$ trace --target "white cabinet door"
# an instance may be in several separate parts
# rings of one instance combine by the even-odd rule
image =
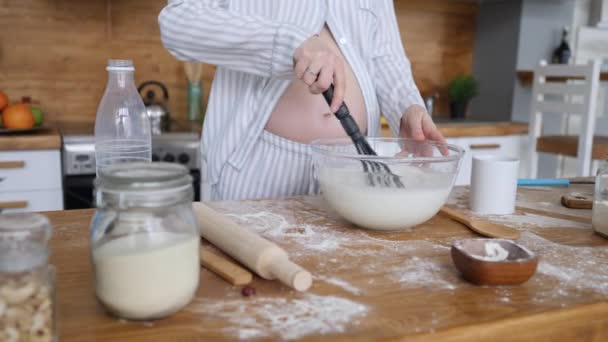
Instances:
[[[0,152],[0,192],[61,189],[61,165],[60,152],[57,150],[38,150],[34,151],[22,151]]]
[[[449,143],[457,145],[461,147],[465,150],[465,155],[462,162],[460,172],[456,181],[456,185],[466,185],[470,184],[471,171],[472,165],[472,160],[473,156],[492,155],[502,156],[520,159],[520,176],[522,177],[526,174],[527,166],[525,152],[525,143],[527,140],[527,136],[521,136],[503,136],[481,137],[466,137],[462,138],[448,139]]]
[[[27,212],[44,211],[63,210],[63,197],[61,189],[55,190],[26,191],[22,192],[0,192],[0,212],[4,213],[15,212]]]

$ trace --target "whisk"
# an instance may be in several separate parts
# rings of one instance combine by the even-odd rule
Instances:
[[[367,155],[378,156],[361,132],[357,124],[351,115],[348,108],[345,103],[342,103],[335,115],[339,120],[345,131],[351,139],[357,151],[361,155]],[[364,172],[367,174],[369,184],[373,186],[395,188],[405,188],[399,177],[392,173],[388,165],[384,163],[367,160],[361,160]],[[334,93],[334,86],[330,85],[328,89],[322,93],[328,104],[331,104]]]

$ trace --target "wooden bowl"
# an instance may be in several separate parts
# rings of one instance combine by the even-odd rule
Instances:
[[[510,240],[498,239],[471,238],[454,241],[451,250],[452,259],[456,267],[467,281],[479,285],[514,285],[526,282],[536,271],[538,263],[538,257],[532,252],[526,248]]]

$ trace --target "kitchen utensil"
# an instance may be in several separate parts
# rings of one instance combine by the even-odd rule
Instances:
[[[399,230],[413,227],[424,222],[433,217],[446,202],[457,175],[464,152],[461,147],[433,142],[398,138],[370,138],[369,141],[380,155],[372,157],[358,154],[351,140],[347,137],[335,139],[320,139],[312,142],[311,146],[313,161],[313,175],[323,195],[329,206],[347,220],[361,227],[374,230]],[[389,165],[405,187],[377,187],[369,186],[367,174],[361,168],[361,159],[378,158]]]
[[[312,277],[310,273],[290,260],[286,252],[275,244],[238,225],[226,217],[216,212],[202,203],[195,201],[192,205],[197,220],[201,228],[201,235],[219,249],[242,263],[261,277],[268,280],[277,279],[286,285],[298,291],[305,291],[309,289],[312,283]]]
[[[471,211],[481,214],[505,215],[512,214],[515,210],[515,205],[517,190],[517,178],[519,171],[519,160],[512,158],[489,155],[473,156],[471,179],[469,204]]]
[[[208,248],[202,246],[200,252],[201,265],[216,274],[230,283],[230,284],[239,286],[249,284],[252,280],[252,273],[218,253],[212,251]]]
[[[477,285],[515,285],[523,283],[530,279],[536,271],[538,263],[538,257],[526,248],[512,241],[499,239],[483,239],[475,238],[458,240],[453,243],[451,250],[452,259],[456,267],[467,281]]]
[[[591,185],[595,184],[595,180],[592,178],[577,178],[575,179],[518,179],[518,186],[560,186],[567,187],[572,184],[591,184]]]
[[[592,209],[593,207],[594,198],[593,194],[586,194],[575,192],[561,196],[561,202],[563,206],[574,209]]]
[[[138,87],[138,91],[142,97],[146,108],[146,112],[150,120],[151,126],[152,134],[157,135],[170,131],[170,112],[168,108],[169,93],[165,85],[158,81],[145,81]],[[142,91],[151,86],[157,86],[162,90],[163,96],[161,101],[156,99],[156,93],[152,90],[147,90],[144,96]]]
[[[203,68],[203,64],[201,63],[185,61],[184,64],[184,68],[188,83],[187,87],[188,113],[188,119],[192,121],[200,121],[202,116],[203,110],[201,79]]]
[[[393,174],[387,164],[372,160],[361,159],[363,168],[367,175],[369,184],[373,186],[386,187],[392,187],[403,188],[404,186],[398,175]],[[342,103],[335,115],[339,120],[345,131],[352,140],[358,153],[364,155],[369,155],[376,156],[377,154],[361,132],[357,124],[351,115],[345,103]],[[322,94],[328,104],[331,104],[333,97],[334,89],[333,84]]]
[[[499,238],[515,240],[519,238],[520,234],[516,229],[488,221],[471,218],[455,210],[444,206],[441,208],[441,212],[447,215],[452,219],[465,225],[475,232],[483,236],[494,238]]]

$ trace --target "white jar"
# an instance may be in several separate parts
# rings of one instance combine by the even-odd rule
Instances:
[[[130,319],[155,319],[168,316],[178,311],[191,301],[198,287],[200,267],[199,255],[200,233],[191,206],[193,197],[192,180],[186,168],[178,164],[160,163],[132,163],[111,166],[103,170],[95,182],[96,200],[98,209],[91,225],[92,260],[94,269],[96,292],[98,298],[108,311],[120,317]]]
[[[595,189],[594,202],[592,212],[592,225],[594,230],[601,236],[608,238],[608,160],[606,160],[598,171],[595,182]]]

